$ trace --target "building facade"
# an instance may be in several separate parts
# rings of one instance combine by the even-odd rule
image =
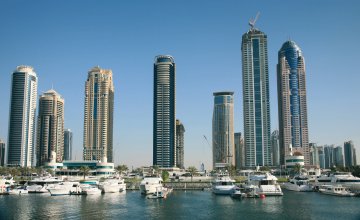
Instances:
[[[0,140],[0,166],[3,167],[5,166],[5,143],[1,138]]]
[[[245,151],[243,142],[243,138],[241,132],[236,132],[238,133],[234,133],[234,137],[235,151],[235,166],[237,170],[241,169],[245,167]]]
[[[73,134],[71,130],[69,129],[65,129],[64,132],[64,160],[70,161],[71,159],[72,161],[72,156],[73,140]]]
[[[334,165],[334,146],[332,145],[325,145],[324,147],[324,151],[325,167],[326,169],[330,169],[330,168],[334,167],[335,163]]]
[[[272,154],[273,162],[273,166],[280,166],[280,151],[279,136],[279,132],[280,131],[276,130],[272,132],[271,137]]]
[[[7,166],[15,166],[28,167],[35,166],[34,156],[35,138],[35,128],[36,118],[35,118],[37,102],[37,82],[38,80],[37,75],[32,67],[28,66],[18,66],[12,75],[9,122],[8,139],[8,149]]]
[[[56,152],[55,162],[62,162],[64,158],[64,99],[55,90],[51,89],[40,96],[39,101],[39,110],[37,124],[37,140],[36,144],[37,166],[44,166],[46,162],[50,161],[52,154],[51,152]]]
[[[281,162],[288,154],[290,145],[292,145],[292,149],[294,153],[297,152],[301,153],[304,157],[305,165],[310,165],[310,153],[308,139],[308,128],[307,109],[306,92],[305,69],[305,61],[300,48],[292,41],[286,41],[282,46],[278,54],[277,76],[278,92],[279,129],[281,156]]]
[[[334,154],[334,165],[337,167],[344,167],[343,149],[341,146],[336,146],[338,147],[335,147],[333,152]]]
[[[311,143],[309,144],[310,154],[310,165],[320,168],[320,160],[318,147],[316,143]]]
[[[113,160],[113,121],[114,99],[113,75],[111,70],[102,69],[98,66],[91,69],[88,73],[88,77],[85,86],[84,124],[83,159],[87,161],[92,160],[99,161],[106,157],[110,164]]]
[[[153,164],[163,168],[168,168],[176,166],[176,113],[176,83],[175,79],[176,79],[175,63],[173,57],[168,55],[160,55],[155,57],[154,68],[154,88],[153,133]]]
[[[317,147],[317,148],[319,156],[319,164],[321,169],[325,169],[325,157],[324,148],[321,146]]]
[[[213,156],[213,169],[222,167],[230,165],[235,165],[235,157],[234,153],[235,149],[234,142],[234,112],[233,114],[234,107],[233,92],[213,92],[214,98],[214,106],[212,124],[212,134]]]
[[[184,169],[184,136],[185,130],[184,126],[181,122],[181,121],[177,119],[176,122],[176,166],[179,168]]]
[[[356,152],[353,141],[352,142],[351,140],[344,143],[344,149],[345,163],[345,167],[347,167],[356,166],[357,164],[356,156]]]
[[[253,27],[249,31],[242,36],[242,44],[241,48],[242,52],[242,65],[243,97],[244,129],[244,142],[246,153],[246,167],[254,167],[258,165],[262,166],[272,165],[270,135],[270,113],[268,61],[267,42],[267,35]]]

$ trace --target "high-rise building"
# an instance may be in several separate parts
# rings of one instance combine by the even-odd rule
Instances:
[[[235,165],[235,157],[234,153],[235,148],[234,143],[234,115],[233,111],[234,109],[233,92],[213,92],[214,98],[214,106],[212,124],[212,133],[213,155],[213,169],[218,168],[230,165]]]
[[[356,152],[353,141],[349,140],[351,141],[344,142],[344,149],[345,163],[345,167],[349,167],[358,165],[357,164],[356,157]]]
[[[308,140],[308,130],[307,109],[306,92],[305,69],[305,61],[300,48],[292,41],[286,41],[282,46],[278,54],[277,74],[278,94],[279,133],[280,137],[281,161],[282,164],[286,155],[288,155],[290,145],[292,145],[292,149],[294,153],[299,153],[304,156],[304,161],[305,165],[310,165],[310,154]]]
[[[175,63],[173,57],[168,55],[160,55],[155,57],[154,70],[154,100],[153,123],[153,165],[158,165],[156,166],[167,168],[176,166],[176,113],[175,115],[176,107],[176,85],[175,78],[176,80]]]
[[[184,169],[184,137],[185,129],[183,125],[180,120],[177,119],[176,122],[176,166],[179,168]]]
[[[51,159],[55,159],[56,162],[62,162],[64,157],[64,100],[59,93],[52,89],[40,95],[39,102],[39,110],[37,124],[37,145],[36,143],[37,166],[44,166],[46,162],[50,162]],[[56,152],[56,158],[52,158],[52,152]]]
[[[310,155],[310,165],[315,166],[319,168],[320,166],[319,151],[316,143],[309,143]]]
[[[276,130],[272,132],[271,137],[272,154],[273,162],[273,166],[280,166],[280,153],[279,136],[279,132],[280,131]]]
[[[0,165],[2,168],[5,164],[5,143],[1,138],[0,140]]]
[[[319,164],[321,169],[325,169],[325,157],[324,148],[321,146],[317,147],[317,148],[319,156]]]
[[[71,130],[69,129],[65,129],[64,132],[64,160],[72,160],[72,156],[73,134]]]
[[[242,135],[241,136],[241,132],[236,132],[238,133],[234,133],[235,152],[235,165],[236,169],[241,169],[245,167],[245,152]]]
[[[325,145],[324,148],[324,154],[325,164],[325,168],[328,169],[332,168],[335,164],[334,163],[334,146],[332,145]]]
[[[85,86],[84,124],[84,137],[83,160],[96,160],[98,161],[106,158],[108,162],[113,162],[113,121],[114,99],[114,91],[112,70],[108,70],[102,69],[98,66],[91,69],[88,73],[88,77]]]
[[[12,75],[9,122],[8,139],[8,151],[7,166],[13,166],[30,167],[35,165],[34,157],[35,135],[35,126],[36,120],[35,116],[36,112],[37,96],[37,84],[38,78],[32,67],[28,66],[18,66]]]
[[[336,146],[338,147],[335,147],[333,152],[334,154],[334,165],[337,167],[344,167],[343,149],[341,146]]]
[[[242,52],[243,103],[244,121],[244,141],[246,153],[246,167],[251,167],[267,165],[272,165],[270,135],[270,127],[269,85],[268,62],[267,39],[267,35],[252,26],[251,29],[242,36],[242,44],[241,48]]]

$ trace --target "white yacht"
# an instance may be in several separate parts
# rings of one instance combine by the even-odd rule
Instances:
[[[36,178],[33,180],[31,180],[26,183],[27,187],[28,193],[49,193],[48,188],[54,186],[52,185],[60,183],[63,181],[55,177],[46,177],[42,178]]]
[[[21,195],[28,194],[28,190],[27,190],[26,186],[19,186],[19,187],[9,190],[8,191],[10,195]]]
[[[305,192],[309,192],[313,191],[313,187],[309,182],[309,178],[305,176],[295,176],[289,180],[289,182],[284,183],[283,186],[286,189],[292,191]]]
[[[349,172],[337,172],[333,173],[329,173],[324,175],[322,175],[317,178],[316,177],[315,184],[318,186],[324,185],[328,185],[341,184],[341,185],[349,188],[352,190],[359,191],[360,189],[360,179],[359,177],[355,177]]]
[[[101,192],[108,193],[114,193],[119,192],[126,191],[126,184],[125,184],[123,179],[120,179],[117,178],[113,179],[107,179],[103,182],[100,182],[99,184],[99,188],[103,191]]]
[[[253,187],[255,187],[255,192],[260,195],[262,194],[268,196],[281,196],[284,194],[283,193],[280,186],[277,182],[277,178],[269,173],[267,172],[253,172],[255,173],[251,173],[248,177],[248,181],[247,185]]]
[[[83,184],[80,186],[83,192],[87,195],[100,195],[102,192],[102,190],[97,187],[93,185],[85,184]]]
[[[58,184],[55,184],[47,188],[50,193],[52,196],[65,195],[70,195],[70,193],[78,193],[80,192],[79,185],[80,185],[79,182],[62,182]]]
[[[217,176],[212,183],[212,190],[214,194],[223,195],[229,195],[233,193],[236,187],[235,182],[236,181],[232,179],[228,176],[226,175],[221,175]]]
[[[145,176],[143,180],[141,182],[139,187],[140,189],[141,194],[152,194],[156,192],[157,190],[160,191],[162,190],[163,185],[163,181],[161,177],[153,176]]]
[[[330,195],[341,196],[348,197],[355,196],[355,193],[353,193],[347,188],[340,185],[323,185],[319,190],[321,193]]]

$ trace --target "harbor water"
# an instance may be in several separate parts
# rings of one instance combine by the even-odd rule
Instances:
[[[51,196],[47,194],[12,195],[4,196],[0,196],[0,219],[113,219],[199,219],[290,219],[353,219],[360,220],[360,197],[341,197],[325,195],[313,192],[305,193],[288,191],[284,191],[284,196],[274,197],[269,196],[264,199],[248,199],[239,200],[233,199],[229,196],[217,196],[208,191],[200,191],[190,190],[188,191],[175,191],[169,195],[166,199],[148,199],[137,191],[129,191],[125,193],[113,193],[90,196]]]

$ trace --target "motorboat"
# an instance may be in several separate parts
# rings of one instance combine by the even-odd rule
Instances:
[[[118,182],[119,188],[119,192],[126,192],[126,187],[125,180],[121,178],[121,180],[120,178]]]
[[[160,186],[162,187],[158,187],[155,192],[147,196],[148,199],[153,199],[166,198],[168,193],[169,193],[167,189],[167,188]]]
[[[241,199],[246,197],[246,194],[242,192],[241,192],[240,188],[237,187],[236,186],[231,194],[231,197],[235,199]]]
[[[81,192],[80,188],[79,187],[79,182],[62,182],[58,184],[54,184],[53,186],[49,187],[48,186],[48,190],[52,196],[66,195],[70,195],[71,193],[75,194]]]
[[[21,195],[28,194],[28,191],[26,186],[21,186],[17,187],[13,189],[9,189],[8,191],[10,195]]]
[[[340,184],[343,186],[350,188],[351,190],[358,191],[360,190],[360,178],[358,177],[353,176],[350,172],[336,172],[334,173],[329,173],[319,176],[315,181],[316,186],[327,185],[336,185]]]
[[[87,195],[100,195],[102,192],[102,190],[97,187],[93,185],[85,184],[83,184],[79,187],[81,187],[82,191],[83,192]]]
[[[313,187],[309,182],[309,178],[305,176],[301,176],[297,175],[299,176],[295,176],[289,180],[290,181],[283,184],[283,188],[284,188],[291,191],[305,192],[309,192],[314,191],[313,188]]]
[[[343,187],[342,185],[324,185],[320,187],[319,192],[330,195],[339,196],[348,197],[355,196],[356,194],[350,191],[347,187]]]
[[[113,193],[120,192],[121,188],[124,188],[123,184],[124,185],[126,190],[126,185],[123,183],[119,183],[119,179],[107,179],[104,181],[99,183],[99,188],[103,191],[101,192],[108,193]]]
[[[255,193],[260,195],[273,196],[281,196],[284,194],[283,193],[280,186],[277,182],[277,178],[268,172],[254,172],[250,174],[249,174],[247,182],[248,189],[251,186],[255,187]]]
[[[163,187],[163,181],[161,177],[153,176],[145,176],[143,180],[141,182],[139,187],[140,189],[141,194],[146,194],[144,195],[151,194],[152,194],[156,192],[157,191],[161,191]]]
[[[58,184],[62,182],[64,182],[56,177],[44,177],[42,178],[36,178],[33,180],[28,181],[26,184],[28,192],[29,193],[49,193],[48,188],[52,187],[55,185],[53,184]]]
[[[235,180],[231,179],[228,175],[218,175],[214,180],[212,183],[212,190],[214,194],[223,195],[228,195],[232,194],[236,187],[235,184]]]

